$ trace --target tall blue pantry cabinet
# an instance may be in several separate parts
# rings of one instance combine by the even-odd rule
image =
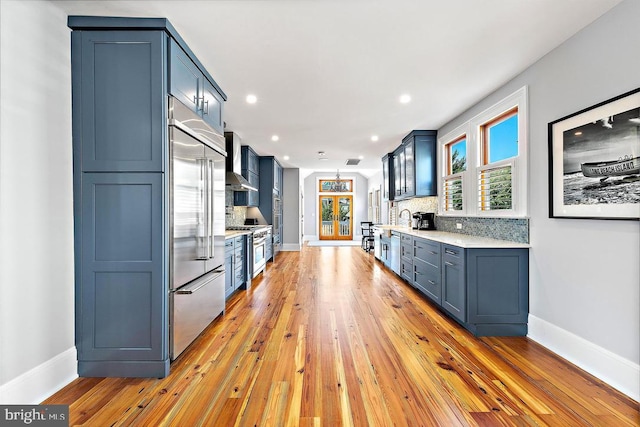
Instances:
[[[222,112],[225,95],[168,21],[160,18],[130,18],[69,16],[68,25],[72,30],[72,87],[73,117],[76,348],[78,352],[78,372],[80,376],[135,377],[164,377],[169,373],[168,252],[169,183],[168,172],[168,93],[186,103],[199,104],[207,116],[202,118],[222,133]]]

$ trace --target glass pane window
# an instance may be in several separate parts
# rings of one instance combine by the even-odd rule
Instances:
[[[466,171],[467,167],[467,159],[466,136],[464,136],[459,139],[447,145],[447,156],[448,164],[447,169],[448,175],[460,173]]]
[[[511,165],[501,167],[484,169],[479,172],[478,183],[479,181],[479,191],[478,208],[482,211],[488,211],[512,209],[512,169]]]
[[[444,215],[506,218],[513,217],[525,217],[528,213],[528,136],[526,131],[528,114],[527,87],[524,86],[451,130],[439,138],[440,175],[439,180],[439,212]]]
[[[518,156],[518,111],[515,109],[509,111],[492,121],[482,126],[483,132],[483,164],[485,165],[497,162]]]
[[[453,177],[455,178],[446,179],[444,182],[444,202],[445,204],[444,209],[447,211],[461,211],[463,208],[463,194],[462,177]]]
[[[330,180],[321,179],[319,182],[320,187],[319,192],[353,192],[353,180],[349,179],[344,179],[338,180],[334,179]]]

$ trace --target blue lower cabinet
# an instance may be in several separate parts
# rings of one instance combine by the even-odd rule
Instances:
[[[234,244],[234,239],[229,238],[225,240],[225,295],[227,298],[233,293],[234,287],[234,263],[235,259]]]
[[[85,173],[82,182],[82,203],[75,209],[81,209],[80,233],[76,235],[82,252],[76,253],[77,274],[81,277],[76,282],[78,313],[76,317],[78,361],[79,376],[98,376],[165,377],[169,371],[167,302],[164,275],[166,265],[163,248],[163,173]]]
[[[479,249],[467,250],[466,260],[467,296],[468,300],[467,322],[470,326],[470,330],[477,336],[495,335],[500,336],[526,336],[528,329],[527,325],[529,302],[528,296],[529,258],[528,248],[518,249]]]
[[[437,268],[419,259],[414,259],[413,267],[414,271],[413,276],[414,277],[413,284],[415,287],[437,304],[441,305],[442,288],[441,283],[440,270]]]
[[[527,336],[529,255],[527,248],[463,248],[422,238],[414,237],[412,258],[404,250],[402,260],[403,272],[413,263],[413,273],[410,280],[402,273],[402,277],[437,305],[448,315],[457,321],[476,336]],[[385,248],[385,239],[381,239],[381,261],[388,265]]]
[[[237,289],[247,289],[247,279],[247,271],[246,240],[247,236],[242,235],[225,239],[225,297],[229,298]]]
[[[462,322],[466,322],[466,286],[464,249],[453,246],[443,245],[442,258],[442,295],[441,306],[450,314]]]

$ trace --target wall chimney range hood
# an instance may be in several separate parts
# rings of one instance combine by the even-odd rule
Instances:
[[[236,191],[258,191],[258,189],[252,186],[247,179],[241,175],[241,141],[238,135],[232,132],[225,132],[226,149],[227,153],[226,166],[226,188]]]

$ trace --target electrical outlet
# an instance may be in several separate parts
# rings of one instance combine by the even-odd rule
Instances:
[[[462,228],[462,223],[456,223],[456,228],[459,230],[463,229]]]

